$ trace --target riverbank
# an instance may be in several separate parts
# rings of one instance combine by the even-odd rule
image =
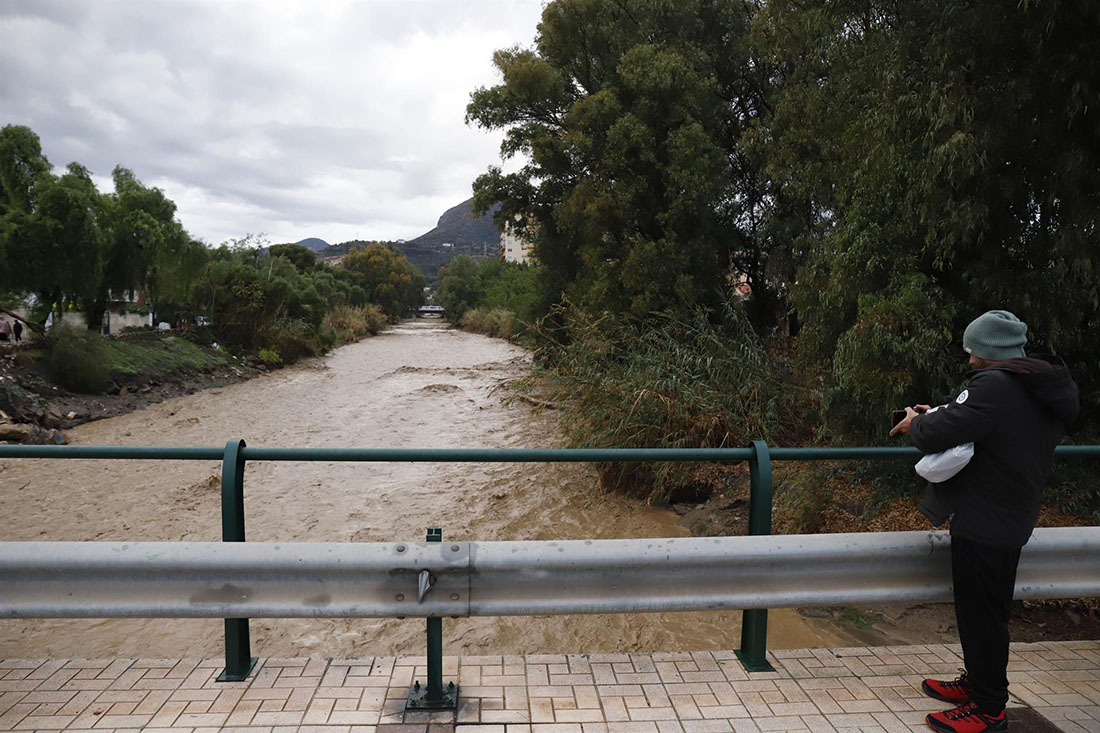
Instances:
[[[83,394],[69,390],[51,378],[47,352],[33,347],[0,349],[0,437],[11,442],[66,442],[64,432],[85,423],[130,413],[173,398],[239,382],[267,371],[266,367],[248,363],[215,348],[194,343],[177,335],[155,335],[141,340],[103,342],[108,363],[107,390],[96,394]]]

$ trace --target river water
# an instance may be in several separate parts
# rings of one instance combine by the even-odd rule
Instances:
[[[223,445],[229,439],[244,438],[251,447],[560,448],[557,413],[506,400],[500,382],[523,375],[529,367],[528,354],[510,343],[452,329],[439,321],[405,322],[373,338],[339,348],[332,354],[238,384],[167,401],[137,412],[80,426],[67,434],[73,445]],[[444,540],[504,540],[672,537],[688,535],[675,514],[599,491],[592,467],[568,464],[266,463],[249,464],[244,482],[247,537],[251,541],[381,542],[423,540],[425,527],[442,526]],[[220,465],[214,462],[164,461],[11,460],[0,466],[0,517],[5,541],[218,541],[220,537]],[[740,612],[448,619],[444,620],[444,654],[502,654],[727,649],[739,646]],[[222,622],[214,619],[0,620],[0,657],[210,657],[222,654]],[[424,619],[256,619],[251,622],[253,653],[263,656],[362,656],[424,653]],[[769,644],[775,648],[853,645],[859,640],[826,622],[785,610],[770,613]]]

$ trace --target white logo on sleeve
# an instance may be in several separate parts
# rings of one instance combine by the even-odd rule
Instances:
[[[969,396],[968,390],[963,390],[957,397],[955,401],[958,404],[962,404],[966,402]]]

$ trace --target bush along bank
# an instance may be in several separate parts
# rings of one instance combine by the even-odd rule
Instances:
[[[508,340],[529,339],[532,333],[528,325],[535,320],[538,311],[540,266],[533,264],[524,264],[494,259],[479,261],[467,255],[460,255],[440,270],[436,300],[444,308],[449,320],[461,329]]]
[[[849,440],[827,431],[822,420],[821,371],[795,360],[789,338],[778,336],[766,341],[755,334],[739,298],[728,299],[716,317],[700,312],[693,317],[653,316],[643,319],[617,314],[595,314],[565,303],[537,325],[534,375],[516,385],[521,394],[530,393],[561,408],[563,429],[570,448],[664,448],[739,447],[761,438],[773,446],[866,445],[868,440]],[[914,507],[926,484],[912,470],[912,461],[850,461],[837,464],[783,463],[775,466],[775,531],[793,533],[927,528]],[[600,466],[601,483],[607,488],[655,503],[698,503],[712,496],[741,516],[748,486],[739,473],[744,467],[715,464],[618,464]],[[1049,527],[1100,522],[1100,493],[1085,461],[1056,461],[1045,499]],[[744,497],[731,489],[734,485],[744,488]],[[1079,443],[1096,442],[1078,435]]]
[[[210,329],[189,329],[182,334],[149,332],[148,337],[138,340],[110,338],[79,328],[57,328],[32,348],[0,352],[0,441],[44,444],[65,442],[63,431],[85,422],[123,414],[169,398],[242,381],[285,363],[282,353],[307,356],[379,333],[387,323],[387,318],[376,306],[350,307],[335,307],[326,316],[322,333],[326,335],[322,344],[287,349],[287,341],[273,341],[273,346],[254,353],[236,352],[217,343]]]
[[[0,353],[0,441],[31,443],[65,443],[63,431],[85,422],[126,413],[169,398],[243,380],[260,373],[258,369],[222,350],[200,345],[177,335],[162,335],[158,338],[127,341],[106,338],[82,329],[65,329],[33,348]]]

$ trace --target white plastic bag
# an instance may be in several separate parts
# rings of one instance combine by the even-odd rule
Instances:
[[[974,455],[974,443],[967,442],[938,453],[923,456],[915,466],[916,472],[931,483],[941,483],[953,477],[966,466]]]

